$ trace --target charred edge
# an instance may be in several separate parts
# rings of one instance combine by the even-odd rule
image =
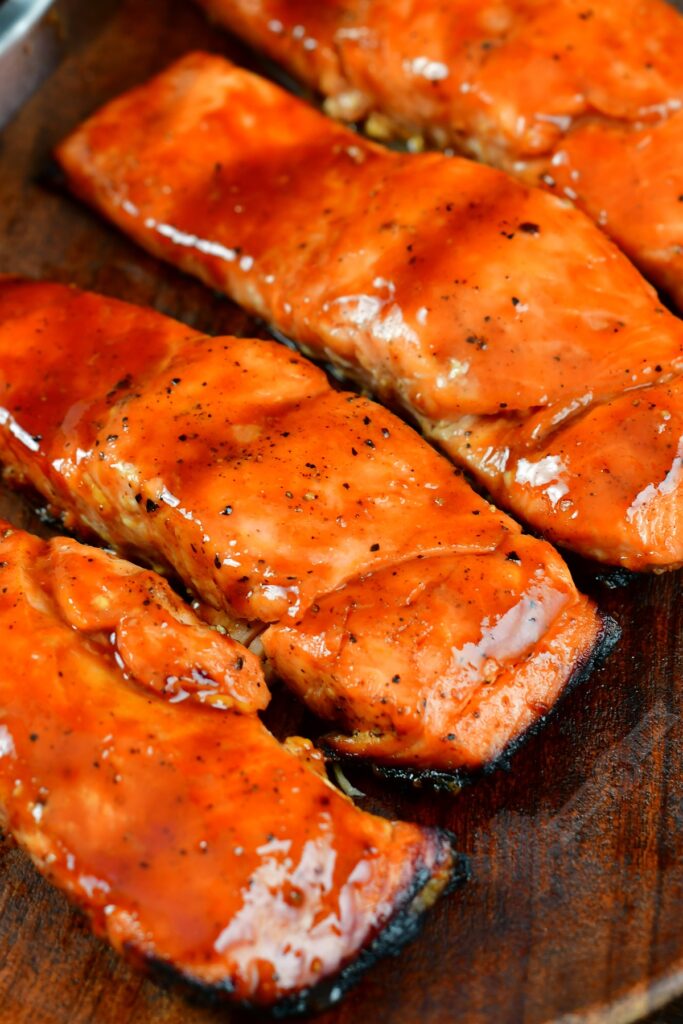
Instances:
[[[427,789],[433,792],[455,795],[466,785],[473,781],[476,774],[460,769],[449,772],[433,769],[413,769],[406,767],[374,764],[371,766],[374,774],[383,779],[411,789]]]
[[[579,658],[573,670],[554,704],[547,713],[541,716],[524,731],[494,760],[471,775],[488,775],[499,768],[508,769],[510,759],[532,736],[536,735],[555,714],[562,703],[572,691],[588,679],[591,674],[604,663],[618,642],[621,636],[621,628],[613,618],[605,613],[598,611],[600,622],[600,629],[592,648]]]
[[[500,768],[508,768],[510,759],[523,744],[544,726],[567,695],[605,661],[621,636],[621,629],[614,619],[600,611],[601,627],[593,648],[580,659],[553,706],[546,714],[541,716],[507,746],[499,756],[487,764],[474,769],[460,769],[449,771],[375,763],[371,765],[373,772],[380,777],[412,789],[426,788],[432,791],[455,794],[466,785]],[[46,523],[59,529],[62,534],[84,540],[96,546],[106,546],[106,542],[80,525],[72,531],[65,527],[59,518],[49,522],[50,512],[35,507],[44,500],[30,484],[21,484],[12,488],[23,495],[32,506],[37,516]],[[324,735],[316,742],[329,762],[369,764],[371,759],[356,755],[342,754],[326,744]],[[116,549],[119,554],[140,565],[150,565],[143,553],[133,549]],[[187,590],[175,579],[172,570],[165,575],[175,591],[187,600]],[[622,572],[630,576],[641,576],[626,570],[614,569],[615,574]]]
[[[621,637],[621,628],[611,616],[598,611],[601,624],[595,643],[578,661],[554,704],[545,715],[540,716],[517,737],[493,760],[479,767],[470,769],[464,768],[449,771],[415,768],[376,763],[370,766],[376,775],[409,788],[427,788],[433,791],[455,794],[462,788],[500,769],[507,770],[510,766],[510,759],[532,736],[536,735],[555,714],[558,708],[569,694],[603,664]],[[326,746],[323,738],[319,745],[329,760],[344,763],[368,763],[368,759],[355,755],[346,755]]]
[[[658,571],[650,567],[644,567],[640,569],[631,569],[618,564],[603,563],[553,541],[546,537],[546,541],[554,545],[565,560],[572,576],[579,590],[590,593],[590,589],[596,585],[610,590],[623,589]]]
[[[181,970],[168,962],[139,952],[129,945],[123,948],[127,958],[162,984],[179,988],[192,1003],[205,1006],[218,1006],[229,1000],[251,1015],[267,1012],[275,1019],[320,1012],[337,1004],[369,968],[384,957],[397,955],[419,933],[424,915],[437,897],[451,893],[468,881],[471,875],[469,859],[455,848],[455,836],[443,828],[424,829],[440,850],[431,869],[419,864],[414,873],[412,883],[396,898],[396,910],[382,929],[353,959],[334,974],[324,978],[314,985],[279,1000],[270,1007],[233,998],[234,984],[228,979],[216,985],[205,984],[183,974]],[[430,900],[422,900],[428,885],[448,863],[445,882]]]
[[[621,567],[608,567],[601,571],[594,573],[593,578],[597,583],[611,590],[621,589],[629,586],[639,579],[642,579],[643,573]]]
[[[457,837],[449,830],[441,828],[432,830],[440,835],[452,859],[451,863],[450,876],[439,896],[447,896],[466,884],[472,877],[471,863],[469,857],[457,849]]]
[[[455,837],[444,829],[430,829],[435,842],[441,844],[441,854],[432,869],[421,867],[416,870],[412,884],[397,901],[397,909],[385,926],[355,958],[332,977],[324,979],[316,985],[295,996],[284,999],[273,1007],[273,1015],[277,1018],[325,1010],[338,1002],[360,979],[363,974],[379,960],[389,956],[397,956],[405,946],[418,935],[425,914],[436,898],[452,892],[470,878],[469,859],[454,848]],[[447,857],[450,861],[447,877],[444,885],[429,902],[423,902],[422,897],[428,884],[435,876]]]
[[[445,770],[386,764],[371,761],[369,756],[342,753],[326,744],[323,736],[316,744],[322,750],[327,761],[334,763],[363,765],[370,768],[373,773],[380,778],[412,790],[426,789],[432,792],[455,795],[464,787],[499,766],[500,758],[483,768]],[[507,748],[502,757],[507,755],[509,748]]]
[[[55,157],[52,156],[47,158],[40,168],[34,179],[35,184],[51,192],[55,192],[61,195],[68,192],[68,179],[65,172]]]

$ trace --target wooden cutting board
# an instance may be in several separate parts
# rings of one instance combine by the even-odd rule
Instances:
[[[622,625],[623,638],[608,662],[565,700],[556,716],[514,756],[508,770],[499,770],[456,796],[406,790],[357,770],[352,779],[367,795],[360,803],[398,816],[451,828],[471,858],[474,878],[465,889],[444,900],[430,916],[420,937],[399,956],[378,964],[340,1007],[319,1017],[320,1024],[347,1024],[368,1019],[393,1024],[539,1024],[582,1021],[624,1022],[639,1019],[683,990],[683,588],[680,573],[619,581],[578,560],[572,563],[579,582]],[[255,59],[208,25],[188,0],[89,0],[65,28],[69,57],[5,132],[0,145],[0,271],[57,279],[155,307],[209,332],[264,333],[233,305],[144,254],[84,208],[38,183],[52,145],[96,106],[193,47],[208,47],[253,65]],[[0,840],[0,1021],[4,1024],[203,1024],[246,1020],[241,1012],[203,1007],[137,974],[91,934],[77,913],[43,881],[9,839]],[[0,513],[37,526],[20,502],[1,496]]]

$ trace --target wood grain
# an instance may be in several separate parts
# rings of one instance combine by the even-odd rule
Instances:
[[[317,1018],[321,1024],[349,1024],[366,1019],[393,1024],[544,1024],[551,1021],[608,1021],[616,1024],[641,1018],[683,990],[683,591],[680,574],[633,578],[620,587],[593,566],[575,562],[576,577],[622,625],[623,638],[608,663],[572,693],[540,734],[531,738],[510,764],[454,797],[401,789],[358,769],[352,779],[368,795],[359,802],[369,808],[451,828],[472,858],[473,882],[435,908],[420,938],[399,957],[377,965],[340,1007]],[[65,12],[69,57],[5,132],[0,144],[0,270],[67,281],[157,308],[209,332],[263,333],[231,304],[147,256],[71,200],[39,184],[52,145],[95,106],[191,48],[208,47],[253,64],[252,58],[207,24],[187,0],[99,0]],[[46,885],[8,838],[0,841],[0,1023],[14,1024],[204,1024],[251,1019],[238,1011],[201,1007],[137,974],[97,939],[63,897]],[[36,525],[23,505],[5,496],[0,501],[0,513]]]

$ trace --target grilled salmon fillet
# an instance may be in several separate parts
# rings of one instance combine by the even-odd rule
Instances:
[[[222,289],[311,352],[371,386],[382,398],[400,402],[459,465],[467,467],[498,501],[554,541],[593,558],[635,569],[668,569],[683,563],[683,382],[683,324],[662,307],[653,290],[611,242],[569,202],[520,184],[500,171],[436,153],[414,156],[391,152],[364,141],[281,90],[217,57],[195,53],[97,113],[60,146],[58,156],[73,188],[149,250]]]
[[[643,271],[683,307],[683,17],[665,0],[604,0],[590,5],[581,0],[456,0],[449,1],[340,0],[323,4],[301,0],[200,0],[201,5],[212,15],[327,97],[327,112],[344,120],[365,120],[369,131],[385,139],[393,134],[411,135],[463,152],[573,200],[604,228]]]
[[[545,715],[576,671],[587,666],[604,633],[593,603],[578,593],[564,562],[548,544],[522,534],[518,526],[476,494],[453,466],[390,412],[360,396],[333,390],[322,371],[280,344],[246,339],[205,337],[157,313],[66,287],[0,278],[0,456],[8,479],[36,487],[72,528],[89,530],[117,547],[173,570],[211,608],[226,611],[238,637],[257,634],[274,669],[316,712],[339,723],[348,735],[330,738],[330,746],[391,764],[446,771],[484,766]]]
[[[234,702],[210,706],[193,697],[183,703],[175,682],[159,688],[156,678],[168,671],[170,680],[204,677],[200,689],[249,675],[252,686],[266,690],[256,658],[241,647],[242,671],[235,671],[236,643],[216,633],[208,649],[206,628],[177,600],[161,577],[64,537],[47,542],[0,524],[0,634],[4,659],[0,682],[0,818],[46,877],[86,910],[96,930],[137,962],[165,966],[187,981],[224,997],[259,1005],[279,1003],[294,1010],[339,998],[345,984],[387,937],[393,947],[412,936],[418,918],[462,867],[445,832],[379,818],[358,809],[315,769],[315,749],[299,740],[299,758],[277,743],[255,714],[238,714]],[[158,643],[162,620],[167,648]]]

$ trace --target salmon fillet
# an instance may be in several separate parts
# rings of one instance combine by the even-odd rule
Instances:
[[[469,469],[497,501],[555,542],[593,558],[632,569],[667,569],[683,564],[683,382],[683,324],[662,307],[652,289],[613,244],[572,204],[518,183],[500,171],[436,153],[414,156],[391,152],[364,141],[281,90],[218,57],[194,53],[158,77],[105,107],[64,142],[57,153],[73,189],[149,250],[219,288],[312,353],[362,381],[388,401],[399,402],[458,464]]]
[[[255,714],[237,714],[234,704],[203,706],[196,693],[181,704],[182,690],[156,685],[161,671],[225,689],[223,677],[246,676],[265,693],[257,659],[242,647],[243,668],[235,672],[236,643],[204,627],[155,574],[63,537],[47,542],[2,524],[0,528],[0,631],[4,665],[0,678],[0,818],[44,875],[86,911],[96,931],[139,964],[168,968],[187,982],[232,1000],[291,1009],[316,1008],[339,998],[345,986],[386,942],[394,949],[414,933],[417,919],[462,868],[446,832],[382,819],[357,809],[316,770],[315,750],[303,740],[292,745],[302,756],[293,756],[270,735]],[[165,626],[166,648],[158,642],[160,616]],[[211,632],[211,667],[203,655]]]
[[[593,603],[577,592],[565,563],[548,544],[522,534],[518,526],[476,494],[453,466],[390,412],[360,396],[333,390],[322,371],[280,344],[246,339],[205,337],[157,313],[66,287],[0,278],[0,454],[7,480],[36,487],[71,528],[88,530],[122,550],[172,570],[210,607],[226,613],[236,636],[257,637],[274,670],[320,715],[338,722],[347,734],[329,738],[330,747],[393,764],[451,772],[485,766],[545,715],[573,676],[588,664],[605,633]]]
[[[366,120],[366,128],[377,136],[412,135],[441,147],[449,147],[511,172],[524,181],[569,198],[595,219],[654,283],[683,305],[683,18],[665,0],[606,0],[590,5],[581,0],[456,0],[446,3],[403,0],[348,0],[319,4],[303,0],[199,0],[208,13],[283,65],[327,98],[326,110],[342,120]]]

